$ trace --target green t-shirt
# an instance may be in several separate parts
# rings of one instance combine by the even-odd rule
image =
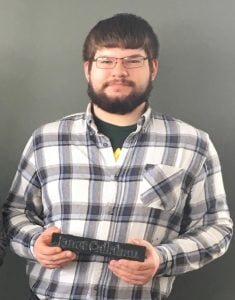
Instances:
[[[137,126],[137,124],[126,126],[119,126],[108,123],[95,117],[94,120],[99,132],[103,134],[109,138],[111,142],[114,153],[116,153],[115,158],[118,158],[120,151],[125,140],[130,133],[136,130]]]

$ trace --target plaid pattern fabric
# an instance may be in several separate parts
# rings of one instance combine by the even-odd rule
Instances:
[[[8,240],[5,232],[3,228],[2,227],[2,217],[0,213],[0,267],[3,263],[3,262],[5,254],[5,248],[6,248],[8,244]]]
[[[119,158],[115,160],[112,147],[108,138],[98,133],[91,112],[90,104],[86,112],[73,115],[43,126],[35,131],[25,148],[5,208],[5,216],[13,250],[19,255],[27,258],[27,270],[30,280],[30,287],[40,299],[116,299],[120,300],[157,299],[166,299],[170,292],[175,276],[201,267],[224,253],[228,247],[232,232],[232,224],[226,202],[218,156],[207,134],[174,118],[155,113],[149,107],[138,121],[136,131],[130,134],[125,141]],[[118,279],[108,268],[108,259],[98,256],[82,257],[60,269],[46,269],[34,260],[33,247],[35,240],[42,230],[53,225],[57,226],[65,233],[92,238],[122,242],[127,242],[128,237],[142,238],[148,241],[155,247],[161,258],[160,268],[153,280],[143,286],[133,286]]]

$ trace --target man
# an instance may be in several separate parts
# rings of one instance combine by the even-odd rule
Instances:
[[[18,254],[28,260],[27,267],[33,299],[166,299],[170,292],[175,276],[201,267],[219,257],[227,250],[232,234],[232,224],[227,207],[218,157],[214,148],[207,134],[181,121],[152,111],[148,102],[152,86],[158,70],[158,40],[150,25],[142,18],[129,14],[118,14],[111,18],[100,21],[90,32],[85,41],[83,51],[84,69],[88,84],[88,94],[91,101],[85,113],[79,113],[43,126],[35,131],[26,146],[5,207],[5,216],[12,248]],[[51,245],[52,232],[60,232],[88,238],[119,242],[127,242],[146,247],[146,256],[144,262],[122,259],[116,260],[101,256],[76,255],[75,253]]]

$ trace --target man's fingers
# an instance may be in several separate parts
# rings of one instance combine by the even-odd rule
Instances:
[[[77,258],[75,254],[71,252],[69,254],[69,252],[67,253],[60,253],[63,255],[57,256],[53,256],[51,257],[45,256],[41,258],[41,262],[44,264],[49,264],[54,265],[52,264],[59,265],[60,265],[67,262],[75,260]]]
[[[152,279],[158,268],[159,264],[159,257],[155,249],[148,241],[135,239],[129,239],[128,242],[137,245],[141,245],[146,247],[146,257],[143,262],[127,260],[125,259],[115,260],[111,260],[109,264],[109,269],[117,276],[121,279],[131,284],[143,285]]]
[[[125,263],[123,260],[123,262],[111,261],[109,265],[112,270],[121,274],[128,274],[128,276],[133,276],[137,275],[138,276],[147,274],[149,272],[149,268],[145,267],[143,269],[142,264],[140,267],[139,265],[137,266],[134,264],[129,264],[129,262]],[[134,269],[134,273],[133,271]]]
[[[147,271],[146,273],[141,272],[137,273],[130,272],[126,272],[120,269],[112,269],[112,271],[116,276],[130,284],[138,285],[142,285],[146,283],[147,282],[149,277]]]
[[[51,236],[49,235],[42,235],[42,236],[38,238],[37,245],[40,249],[40,250],[39,254],[44,255],[52,255],[63,252],[61,251],[63,250],[59,247],[55,247],[51,246]]]
[[[44,260],[47,259],[52,256],[62,252],[62,249],[58,247],[52,247],[51,245],[51,241],[52,233],[55,232],[60,232],[60,229],[54,226],[48,228],[44,231],[41,234],[36,240],[35,242],[34,249],[35,256],[40,263],[43,263]]]
[[[59,233],[60,229],[56,227],[50,227],[45,230],[37,239],[35,243],[34,248],[35,255],[40,264],[41,264],[45,267],[51,269],[60,267],[76,259],[76,254],[71,251],[65,251],[63,250],[59,247],[55,247],[51,245],[51,241],[52,235],[54,232]]]

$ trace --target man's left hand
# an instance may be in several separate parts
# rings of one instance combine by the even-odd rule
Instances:
[[[150,281],[156,273],[159,267],[160,262],[160,258],[155,248],[148,242],[144,240],[136,239],[129,239],[127,243],[144,246],[146,247],[146,257],[144,262],[134,261],[124,259],[116,260],[111,260],[109,264],[109,269],[118,277],[126,282],[130,284],[137,285],[143,285]]]

